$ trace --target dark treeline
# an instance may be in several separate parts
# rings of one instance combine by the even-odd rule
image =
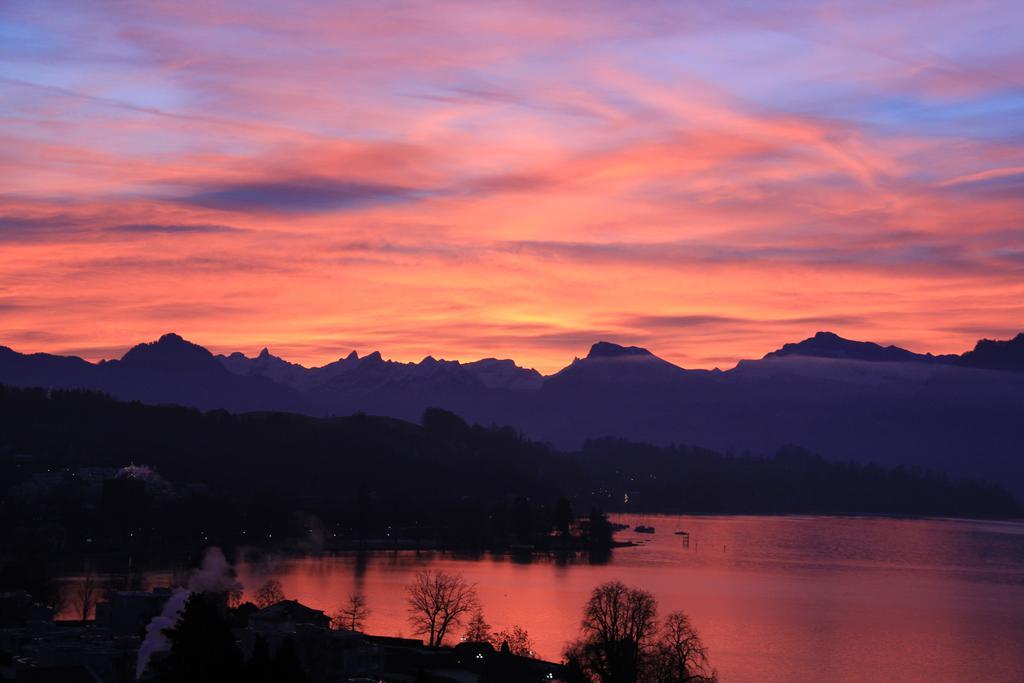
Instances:
[[[900,466],[888,468],[872,464],[829,461],[796,446],[783,447],[771,458],[726,455],[689,446],[657,447],[611,438],[588,441],[579,457],[586,461],[602,487],[615,491],[631,487],[630,508],[636,511],[675,513],[772,514],[894,514],[935,516],[1018,517],[1023,511],[1011,493],[1001,487],[972,480],[950,478],[945,473]]]
[[[660,448],[613,439],[591,440],[580,452],[560,452],[524,438],[510,428],[471,427],[455,415],[439,410],[426,411],[422,425],[363,415],[322,420],[290,414],[234,414],[119,402],[94,392],[0,388],[0,539],[7,547],[26,548],[45,543],[40,552],[67,554],[100,550],[151,552],[185,547],[267,545],[301,541],[325,547],[351,547],[351,543],[403,538],[446,547],[485,550],[516,547],[583,549],[588,543],[606,545],[607,533],[598,514],[588,526],[587,515],[594,509],[609,511],[720,513],[867,513],[1015,517],[1021,510],[1010,493],[994,485],[948,479],[944,474],[830,462],[791,447],[770,458],[736,457],[690,447]],[[81,468],[119,468],[131,463],[152,467],[169,493],[144,478],[132,477],[89,484]]]

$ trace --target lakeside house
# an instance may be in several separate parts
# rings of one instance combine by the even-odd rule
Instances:
[[[561,680],[562,665],[494,650],[490,643],[461,643],[453,647],[427,648],[421,640],[330,629],[330,618],[324,612],[290,599],[260,609],[248,603],[231,612],[235,639],[246,661],[252,656],[258,640],[263,639],[270,652],[276,652],[289,640],[311,683],[422,683],[538,683]],[[136,679],[138,654],[149,622],[160,613],[173,592],[163,587],[148,591],[112,591],[96,606],[96,618],[91,621],[55,621],[51,611],[36,604],[26,591],[0,594],[0,681],[111,683],[134,683],[151,679],[148,674]]]

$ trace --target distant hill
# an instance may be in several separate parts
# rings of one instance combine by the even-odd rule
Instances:
[[[688,443],[717,450],[770,455],[783,444],[798,443],[836,459],[927,467],[1003,483],[1021,494],[1024,488],[1024,334],[1007,341],[983,340],[963,355],[935,356],[821,332],[725,371],[685,370],[644,349],[602,341],[561,370],[546,377],[511,360],[487,359],[466,363],[428,357],[417,363],[390,362],[377,351],[361,356],[354,351],[323,367],[309,368],[283,360],[265,349],[253,358],[238,352],[219,357],[173,333],[133,348],[121,359],[93,364],[79,358],[19,353],[0,346],[0,383],[21,386],[94,389],[123,399],[233,411],[284,411],[316,416],[371,414],[416,421],[429,406],[455,412],[474,424],[508,424],[530,437],[564,449],[578,448],[587,438],[614,437],[659,444]]]
[[[974,349],[963,354],[955,361],[960,365],[968,367],[983,368],[1016,372],[1024,372],[1024,333],[1020,333],[1012,339],[1007,341],[990,340],[986,339],[978,341]]]
[[[456,415],[436,409],[425,411],[420,424],[379,417],[312,418],[293,414],[200,412],[193,409],[119,402],[97,393],[0,387],[0,510],[18,482],[41,481],[37,474],[91,468],[119,468],[133,462],[154,469],[170,481],[203,484],[219,506],[229,499],[259,518],[275,505],[280,523],[299,509],[315,512],[324,523],[352,522],[350,504],[361,494],[375,510],[376,523],[403,522],[456,524],[471,527],[485,522],[487,509],[547,506],[564,497],[583,515],[590,509],[679,512],[775,513],[886,513],[1003,516],[1017,515],[1021,508],[1010,493],[998,486],[952,479],[941,473],[830,462],[791,445],[766,458],[735,457],[705,449],[684,446],[660,447],[612,438],[589,440],[578,449],[564,452],[522,437],[510,428],[471,426]],[[28,519],[38,520],[38,510],[31,506],[23,511]],[[210,513],[202,530],[223,521]],[[204,518],[198,502],[191,513]]]

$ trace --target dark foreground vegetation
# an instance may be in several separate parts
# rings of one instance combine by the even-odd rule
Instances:
[[[0,388],[0,539],[6,548],[75,554],[107,549],[139,553],[207,546],[274,545],[289,542],[315,548],[429,546],[480,550],[512,548],[550,550],[608,549],[611,532],[594,511],[718,513],[859,513],[967,516],[1016,516],[1021,508],[1010,493],[996,485],[950,479],[934,472],[831,462],[796,448],[784,448],[771,458],[735,456],[689,447],[662,448],[612,439],[592,440],[579,452],[561,452],[525,439],[509,428],[472,427],[450,412],[427,410],[421,425],[360,415],[327,420],[280,413],[234,414],[119,402],[94,392]]]

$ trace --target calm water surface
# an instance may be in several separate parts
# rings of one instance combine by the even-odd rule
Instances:
[[[678,609],[686,610],[701,633],[723,681],[1024,681],[1024,522],[883,519],[879,518],[620,516],[618,521],[655,525],[655,535],[621,532],[620,539],[639,541],[638,547],[616,549],[607,564],[537,558],[525,562],[508,556],[465,558],[437,553],[393,552],[301,558],[272,557],[242,562],[237,569],[249,591],[270,577],[280,579],[287,596],[332,613],[351,591],[362,591],[372,610],[367,626],[368,632],[409,635],[403,591],[415,572],[426,567],[461,573],[477,584],[486,618],[496,629],[519,623],[531,632],[541,657],[558,660],[565,642],[577,634],[582,607],[595,584],[615,578],[655,593],[662,614]],[[675,530],[690,531],[690,547],[685,549]]]

